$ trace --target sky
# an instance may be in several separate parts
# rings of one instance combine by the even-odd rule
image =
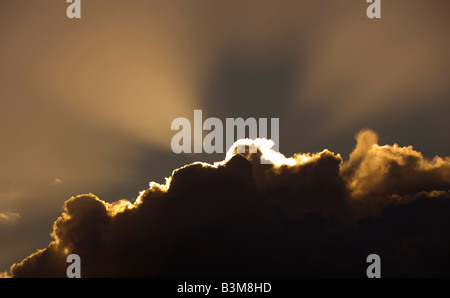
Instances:
[[[232,188],[226,197],[206,187],[200,197],[217,196],[217,205],[192,200],[205,217],[208,210],[219,218],[237,217],[242,225],[258,231],[257,241],[268,241],[267,222],[254,227],[248,225],[248,219],[225,208],[223,214],[217,209],[229,198],[239,211],[258,206],[248,215],[259,220],[275,205],[281,210],[272,217],[284,219],[278,228],[294,232],[299,227],[314,227],[304,212],[330,213],[339,220],[350,213],[356,222],[381,211],[396,194],[409,203],[396,206],[378,221],[359,225],[356,233],[347,226],[355,223],[342,223],[342,234],[329,236],[357,240],[367,229],[375,229],[392,222],[400,222],[396,213],[415,215],[428,198],[439,198],[428,210],[445,210],[449,190],[450,114],[450,65],[449,2],[442,0],[412,0],[382,1],[382,19],[369,20],[365,12],[368,5],[364,0],[281,1],[233,0],[82,1],[82,19],[72,20],[66,18],[66,1],[1,0],[0,5],[0,157],[0,272],[5,271],[39,249],[45,249],[51,260],[61,258],[57,244],[48,244],[57,238],[70,243],[65,246],[77,248],[65,234],[65,220],[53,225],[62,212],[89,215],[91,210],[102,213],[106,222],[121,217],[122,227],[114,221],[107,243],[120,243],[120,231],[133,226],[130,217],[139,212],[158,218],[157,213],[178,217],[185,203],[161,202],[160,213],[144,208],[146,199],[118,217],[107,205],[125,198],[133,203],[144,189],[158,189],[156,197],[181,198],[180,189],[149,187],[149,182],[165,183],[165,176],[174,178],[173,171],[195,161],[212,163],[224,160],[225,154],[174,154],[171,149],[171,122],[178,117],[193,119],[194,109],[202,109],[205,117],[280,118],[280,152],[289,157],[299,153],[333,152],[310,160],[311,167],[323,159],[326,166],[320,166],[313,176],[303,173],[304,163],[283,170],[271,169],[261,175],[253,161],[251,175],[244,160],[225,168],[236,168],[256,180]],[[110,272],[127,272],[131,275],[166,276],[172,271],[187,275],[188,263],[156,265],[152,272],[133,272],[134,260],[129,260],[129,268],[119,266]],[[217,189],[222,189],[229,179],[233,185],[240,175],[222,168],[194,167],[191,174],[201,182],[205,169],[218,179]],[[419,235],[402,235],[403,226],[393,236],[403,240],[396,249],[381,247],[393,260],[404,244],[434,237],[425,226]],[[293,203],[314,198],[323,175],[333,181],[328,193],[317,195],[318,205]],[[235,248],[233,240],[223,245],[208,237],[215,231],[208,231],[205,239],[200,232],[197,243],[215,243],[220,248],[212,258]],[[286,189],[307,187],[290,185],[289,172],[302,173],[311,188],[297,193]],[[165,239],[154,253],[159,254],[174,246],[162,232],[149,232],[149,239]],[[22,264],[16,271],[18,276],[46,274]],[[211,219],[195,222],[186,214],[186,221],[192,223],[190,233],[197,233]],[[155,219],[156,224],[169,225],[167,233],[183,234],[179,226]],[[326,219],[316,219],[316,232],[324,237]],[[401,258],[391,266],[393,276],[409,260]],[[241,190],[250,192],[256,201],[241,201]],[[78,223],[73,234],[92,236]],[[273,182],[273,189],[266,189],[258,178]],[[88,252],[94,248],[81,246],[86,258],[96,259]],[[184,179],[178,185],[190,195]],[[198,270],[199,275],[211,269],[206,265]],[[137,216],[137,222],[153,224],[146,219]],[[93,276],[105,274],[88,267]],[[287,218],[296,217],[302,214],[294,225]],[[354,256],[365,254],[365,250],[358,248]],[[236,270],[225,266],[220,274]],[[323,246],[315,242],[307,251]],[[448,268],[432,274],[449,274]],[[78,199],[68,200],[74,196],[92,193]],[[346,203],[361,200],[357,207]],[[60,274],[59,266],[50,275]],[[107,247],[105,243],[97,244],[98,248]],[[239,269],[247,264],[237,262]],[[173,247],[173,255],[181,254]],[[249,252],[255,243],[248,243]],[[199,249],[193,244],[189,251]],[[357,266],[347,270],[352,274]]]

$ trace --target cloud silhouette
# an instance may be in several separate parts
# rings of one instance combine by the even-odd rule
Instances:
[[[55,221],[50,245],[11,267],[11,277],[66,277],[66,255],[74,253],[81,257],[82,277],[238,277],[365,276],[367,254],[378,253],[382,259],[383,276],[450,276],[449,236],[450,220],[450,159],[437,157],[429,161],[411,147],[381,146],[377,145],[377,136],[373,131],[364,130],[357,135],[357,144],[348,161],[344,161],[340,155],[326,150],[319,153],[298,154],[288,158],[271,151],[271,141],[259,140],[240,140],[241,145],[258,147],[257,153],[234,154],[235,147],[230,149],[225,161],[213,164],[194,163],[175,170],[164,185],[152,182],[133,202],[126,200],[108,203],[91,194],[80,195],[65,201],[63,214]],[[260,164],[261,157],[272,160],[274,164]]]

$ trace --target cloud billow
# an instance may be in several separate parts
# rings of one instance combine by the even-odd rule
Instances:
[[[33,254],[11,268],[11,277],[65,277],[67,265],[66,256],[71,253],[80,254],[82,277],[284,277],[365,276],[367,254],[376,253],[381,256],[383,276],[450,276],[450,259],[447,252],[450,245],[450,237],[447,232],[450,227],[450,159],[437,157],[429,161],[411,147],[379,146],[376,133],[366,129],[357,136],[357,146],[347,162],[340,155],[326,150],[320,153],[295,155],[289,158],[279,155],[276,165],[260,164],[259,159],[271,149],[260,146],[257,154],[228,154],[225,161],[211,165],[198,162],[175,170],[164,186],[153,182],[134,202],[123,200],[110,204],[91,194],[76,196],[65,202],[63,214],[55,221],[52,235],[54,240],[48,247]]]

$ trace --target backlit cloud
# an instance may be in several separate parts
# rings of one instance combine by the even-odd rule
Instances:
[[[289,158],[270,151],[271,141],[239,141],[240,145],[257,146],[257,153],[232,154],[236,146],[230,149],[224,161],[216,164],[195,163],[175,170],[163,185],[154,182],[133,201],[123,200],[110,204],[91,194],[75,196],[65,202],[63,214],[55,221],[50,245],[11,267],[12,277],[65,276],[67,265],[64,258],[71,253],[80,255],[82,262],[82,277],[90,277],[245,276],[365,276],[366,256],[376,252],[383,259],[383,276],[450,276],[448,256],[450,219],[450,162],[448,158],[436,157],[432,160],[424,159],[421,154],[410,147],[379,145],[377,136],[373,131],[365,130],[357,134],[357,144],[348,161],[344,161],[340,155],[327,150],[317,153],[299,154]],[[260,164],[261,157],[274,161],[274,164]]]
[[[381,146],[377,144],[378,137],[373,131],[367,130],[363,130],[357,136],[357,145],[348,162],[344,163],[341,173],[346,181],[351,197],[356,199],[365,200],[386,199],[386,195],[401,197],[407,195],[413,195],[422,191],[445,191],[449,190],[450,180],[450,157],[444,158],[437,156],[430,160],[423,157],[421,153],[414,150],[412,146],[401,147],[398,144]]]

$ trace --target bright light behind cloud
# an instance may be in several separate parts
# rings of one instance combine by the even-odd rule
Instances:
[[[238,151],[245,152],[245,148],[249,148],[249,152],[257,152],[258,150],[262,153],[261,160],[266,161],[276,166],[287,165],[293,166],[293,165],[297,164],[298,160],[293,158],[287,158],[282,154],[272,149],[275,145],[273,140],[261,138],[253,139],[241,139],[236,141],[230,148],[226,153],[225,162],[229,161],[232,157],[238,153]],[[308,157],[303,157],[305,158],[301,160],[302,162],[307,161]]]

